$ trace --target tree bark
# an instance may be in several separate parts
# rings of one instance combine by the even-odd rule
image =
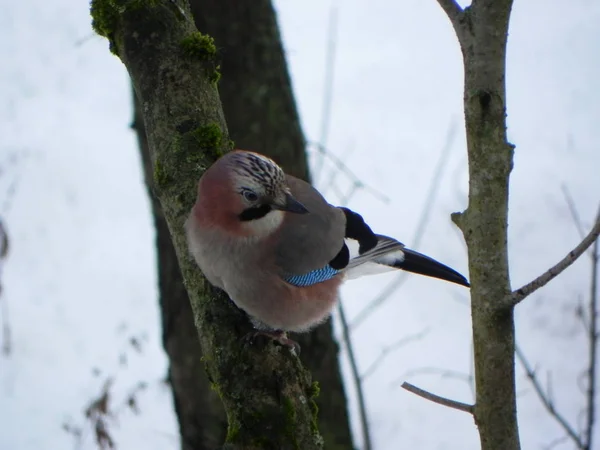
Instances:
[[[195,200],[197,181],[206,167],[231,147],[216,86],[218,75],[215,44],[211,38],[198,32],[193,23],[187,2],[147,0],[92,0],[91,7],[94,30],[109,39],[112,50],[124,63],[130,75],[143,112],[153,170],[154,187],[170,232],[192,308],[210,384],[222,400],[228,419],[226,447],[232,449],[320,449],[323,443],[317,427],[315,398],[319,390],[311,381],[310,374],[295,356],[286,349],[272,343],[262,346],[245,344],[241,339],[251,328],[247,318],[224,294],[208,284],[188,253],[183,225]]]
[[[450,18],[459,40],[463,56],[465,77],[464,86],[464,105],[469,165],[469,202],[467,210],[461,214],[454,214],[453,219],[463,232],[468,249],[471,290],[471,305],[474,347],[476,394],[474,417],[479,429],[482,450],[520,450],[516,412],[514,356],[514,331],[513,308],[504,306],[511,295],[508,266],[507,239],[509,178],[513,162],[513,145],[506,140],[506,109],[505,66],[508,29],[512,0],[474,0],[470,6],[462,10],[454,0],[437,0]]]
[[[175,250],[172,243],[170,233],[158,199],[153,192],[153,172],[141,107],[134,92],[133,98],[134,108],[134,117],[132,128],[136,131],[143,162],[146,185],[151,202],[155,231],[159,300],[161,314],[162,336],[163,345],[169,359],[168,380],[172,388],[174,407],[178,421],[182,450],[213,450],[224,442],[227,428],[227,422],[223,406],[217,394],[210,386],[201,357],[201,349],[188,295],[184,285]]]

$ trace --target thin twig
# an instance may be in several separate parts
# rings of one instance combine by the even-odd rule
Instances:
[[[534,280],[515,291],[509,296],[505,306],[508,307],[513,307],[538,289],[544,286],[575,262],[596,240],[600,234],[600,208],[594,226],[585,238],[559,262]]]
[[[427,329],[412,335],[406,336],[392,344],[387,346],[383,347],[379,355],[364,372],[361,376],[361,380],[363,381],[375,372],[376,370],[389,354],[403,347],[407,344],[423,338],[430,330]]]
[[[474,406],[472,405],[460,402],[443,397],[437,395],[424,390],[413,385],[407,382],[404,382],[401,387],[406,390],[426,399],[438,404],[462,411],[472,414]]]
[[[561,444],[567,440],[568,440],[569,437],[565,435],[565,436],[560,437],[555,439],[548,444],[542,449],[544,450],[551,450],[555,447]]]
[[[588,382],[587,397],[587,419],[585,429],[585,442],[587,450],[592,448],[593,430],[595,420],[596,404],[596,373],[597,361],[598,327],[597,315],[598,313],[598,280],[599,242],[597,239],[593,245],[592,260],[591,289],[589,307],[589,328],[588,332],[589,348]]]
[[[337,27],[337,20],[338,14],[337,7],[332,6],[329,14],[328,43],[326,52],[325,71],[325,82],[323,96],[320,137],[319,141],[322,147],[319,148],[321,153],[314,170],[314,181],[317,185],[323,169],[325,156],[323,149],[327,147],[327,143],[329,132],[333,99],[334,76],[336,49]]]
[[[553,402],[544,391],[534,371],[519,346],[515,345],[515,352],[528,377],[538,396],[552,417],[561,425],[564,430],[576,444],[578,449],[585,449],[583,441],[578,434],[562,415],[556,410]]]
[[[564,183],[561,187],[565,201],[569,210],[574,224],[578,232],[581,240],[585,235],[585,230],[571,194],[567,186]]]
[[[468,374],[458,371],[451,370],[434,367],[423,367],[421,368],[415,369],[407,371],[403,374],[401,378],[405,379],[406,378],[413,377],[416,375],[424,375],[431,374],[438,375],[442,378],[451,378],[460,380],[465,382],[470,385],[472,382],[472,377]],[[399,383],[394,383],[395,386]]]
[[[331,169],[330,175],[327,179],[326,183],[324,183],[321,189],[322,192],[327,192],[332,186],[336,184],[338,176],[343,173],[337,166]],[[354,151],[354,147],[350,147],[345,149],[344,153],[340,156],[340,160],[349,160],[350,154]]]
[[[355,183],[359,185],[361,189],[368,191],[372,195],[385,203],[390,203],[390,198],[381,192],[366,184],[353,172],[350,169],[343,161],[332,152],[327,150],[325,146],[315,142],[308,142],[309,146],[315,148],[326,158],[330,159],[335,166],[337,167],[338,171],[343,173]],[[336,187],[334,186],[336,185],[328,184],[327,189],[323,189],[322,192],[325,193],[330,188]]]
[[[457,121],[453,120],[449,127],[445,143],[442,149],[431,180],[427,194],[415,233],[411,241],[411,248],[418,249],[425,232],[439,189],[443,175],[455,138],[457,130]],[[405,281],[407,276],[407,272],[402,271],[362,310],[361,310],[351,323],[351,328],[355,329],[380,306],[396,291],[400,288]]]
[[[10,354],[12,346],[11,339],[11,330],[9,318],[8,303],[7,297],[3,296],[2,275],[2,270],[9,251],[9,240],[7,231],[0,218],[0,315],[2,319],[2,353],[7,356]]]
[[[350,331],[343,307],[341,302],[338,302],[338,309],[342,326],[344,343],[345,342],[352,373],[352,376],[356,387],[359,406],[359,412],[361,423],[361,427],[363,435],[363,450],[372,450],[372,444],[367,416],[365,397],[362,386],[361,379],[350,336]]]

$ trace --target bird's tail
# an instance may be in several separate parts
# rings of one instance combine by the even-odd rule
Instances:
[[[376,235],[378,244],[360,254],[358,247],[350,250],[351,256],[345,271],[346,277],[350,279],[372,274],[384,273],[391,270],[398,269],[444,280],[464,286],[470,287],[468,280],[461,274],[449,267],[423,254],[407,248],[399,241],[384,235]]]
[[[467,279],[462,275],[453,269],[427,256],[415,251],[408,249],[405,247],[401,250],[405,257],[394,262],[393,267],[407,271],[444,280],[464,286],[469,287],[470,285]]]

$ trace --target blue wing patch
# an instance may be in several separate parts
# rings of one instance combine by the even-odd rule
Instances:
[[[290,275],[285,277],[284,280],[290,284],[299,287],[305,287],[314,285],[331,279],[341,271],[336,269],[335,269],[328,264],[324,267],[319,269],[314,270],[308,273],[301,275]]]

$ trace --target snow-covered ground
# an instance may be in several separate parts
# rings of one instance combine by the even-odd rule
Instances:
[[[124,66],[108,52],[106,41],[91,34],[87,3],[73,0],[5,2],[0,17],[0,213],[10,233],[11,250],[2,273],[2,301],[7,308],[11,334],[10,354],[0,356],[0,449],[95,449],[94,433],[84,418],[84,410],[111,378],[109,428],[119,448],[178,449],[177,429],[168,389],[163,382],[167,361],[161,348],[154,267],[153,232],[131,120],[131,96]],[[319,141],[330,8],[336,5],[338,26],[331,125],[327,145],[364,183],[390,198],[386,204],[364,188],[351,197],[350,206],[363,214],[376,231],[412,243],[439,155],[449,140],[451,147],[419,249],[466,273],[466,257],[462,238],[450,221],[449,213],[466,208],[467,171],[462,116],[462,65],[459,47],[449,22],[434,0],[313,1],[276,1],[304,130],[309,140]],[[600,197],[600,88],[600,4],[590,1],[515,0],[511,25],[507,76],[509,137],[516,146],[510,205],[510,257],[513,288],[522,285],[560,259],[579,240],[561,189],[566,185],[586,226],[591,225]],[[470,374],[470,319],[466,289],[414,275],[352,333],[361,369],[366,370],[386,345],[424,330],[427,334],[392,353],[364,382],[375,449],[478,449],[477,431],[470,416],[429,403],[398,388],[402,379],[458,400],[473,401],[467,382],[437,373],[438,369]],[[580,298],[588,299],[590,271],[588,259],[583,258],[557,280],[518,307],[518,341],[544,380],[549,370],[556,405],[576,427],[583,398],[577,381],[587,355],[584,331],[574,312]],[[564,434],[547,416],[519,367],[519,412],[523,449],[538,449]],[[396,276],[391,274],[354,281],[344,287],[344,303],[351,320]],[[360,442],[353,386],[349,386],[353,422]],[[319,183],[324,188],[331,166],[328,162]],[[133,391],[140,413],[127,406]],[[66,429],[81,429],[80,443]],[[567,440],[556,449],[573,448]],[[329,190],[331,201],[340,200]]]

